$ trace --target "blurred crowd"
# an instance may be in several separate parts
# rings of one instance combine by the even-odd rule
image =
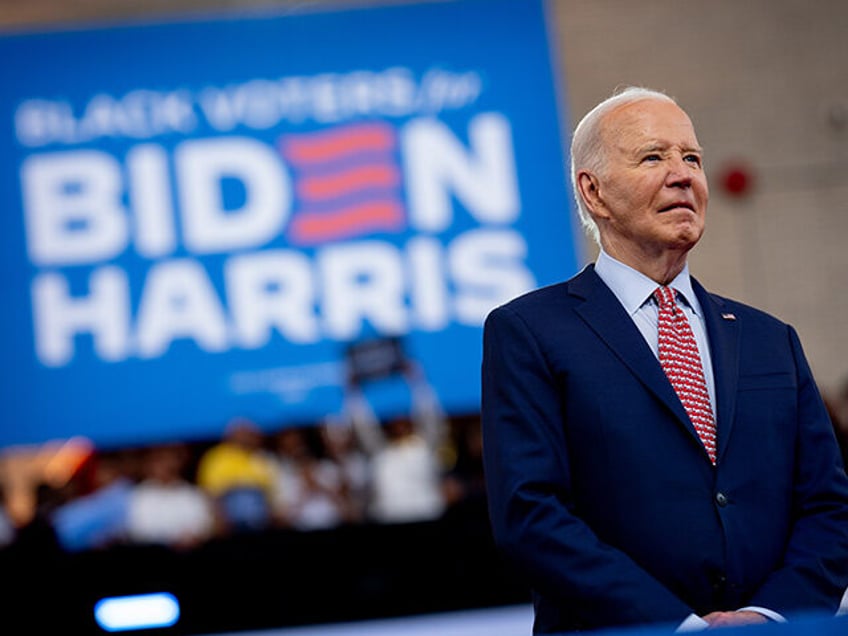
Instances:
[[[33,475],[29,507],[0,507],[0,545],[17,545],[42,550],[48,545],[64,551],[90,550],[121,544],[162,544],[177,549],[191,548],[216,537],[279,528],[307,531],[331,529],[347,524],[416,522],[439,519],[451,510],[474,508],[476,515],[485,514],[479,415],[446,417],[426,382],[413,382],[410,411],[380,422],[360,390],[352,387],[344,413],[317,423],[262,428],[244,417],[230,421],[219,439],[194,442],[181,441],[107,451],[77,446],[69,469],[55,478],[57,453]],[[13,463],[6,462],[5,471],[0,465],[0,485],[7,496],[15,471]]]
[[[176,549],[191,548],[216,537],[281,528],[302,531],[327,530],[350,524],[419,522],[439,519],[447,514],[472,514],[476,520],[486,515],[479,414],[447,417],[426,382],[412,382],[411,411],[380,422],[359,389],[352,387],[343,414],[318,422],[263,429],[244,417],[230,421],[219,439],[192,442],[178,441],[133,448],[99,450],[79,443],[50,451],[47,462],[29,460],[28,505],[11,506],[10,487],[27,471],[7,453],[0,461],[0,548],[15,546],[36,550],[84,551],[122,544],[160,544]],[[848,380],[839,391],[824,396],[848,467]]]
[[[831,393],[825,393],[824,397],[839,444],[842,451],[843,462],[848,471],[848,378],[846,378],[839,390]]]

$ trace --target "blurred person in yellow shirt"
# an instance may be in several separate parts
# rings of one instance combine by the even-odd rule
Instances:
[[[269,453],[264,447],[264,437],[261,430],[252,422],[239,417],[228,424],[223,439],[204,453],[198,465],[197,482],[212,498],[224,529],[238,532],[264,529],[272,522],[271,505],[270,506],[275,477],[275,467]]]

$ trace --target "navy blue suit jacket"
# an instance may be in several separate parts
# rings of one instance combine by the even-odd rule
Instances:
[[[715,375],[717,428],[717,466],[713,466],[655,355],[613,294],[590,266],[569,281],[534,291],[492,311],[484,328],[482,407],[485,464],[492,526],[496,542],[527,575],[534,592],[536,633],[651,622],[679,623],[688,615],[757,605],[791,616],[803,611],[835,612],[848,581],[848,485],[833,430],[794,329],[761,311],[709,293],[692,280],[705,317]]]

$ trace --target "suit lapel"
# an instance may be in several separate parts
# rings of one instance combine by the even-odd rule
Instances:
[[[655,356],[639,331],[611,290],[606,286],[590,265],[580,275],[569,282],[569,293],[583,298],[584,302],[576,307],[576,311],[587,324],[621,360],[624,364],[676,417],[697,441],[701,443],[692,424],[672,386]]]
[[[734,419],[738,379],[739,327],[737,317],[727,311],[721,298],[710,294],[693,278],[692,284],[704,314],[711,355],[716,396],[717,458],[719,462],[727,447]]]

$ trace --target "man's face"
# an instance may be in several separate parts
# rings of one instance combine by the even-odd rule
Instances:
[[[622,106],[607,115],[602,130],[606,161],[597,179],[596,211],[604,243],[615,251],[650,257],[672,250],[687,250],[694,246],[703,234],[706,209],[709,197],[706,177],[703,170],[701,152],[691,121],[684,111],[672,103],[655,100],[645,100]]]

